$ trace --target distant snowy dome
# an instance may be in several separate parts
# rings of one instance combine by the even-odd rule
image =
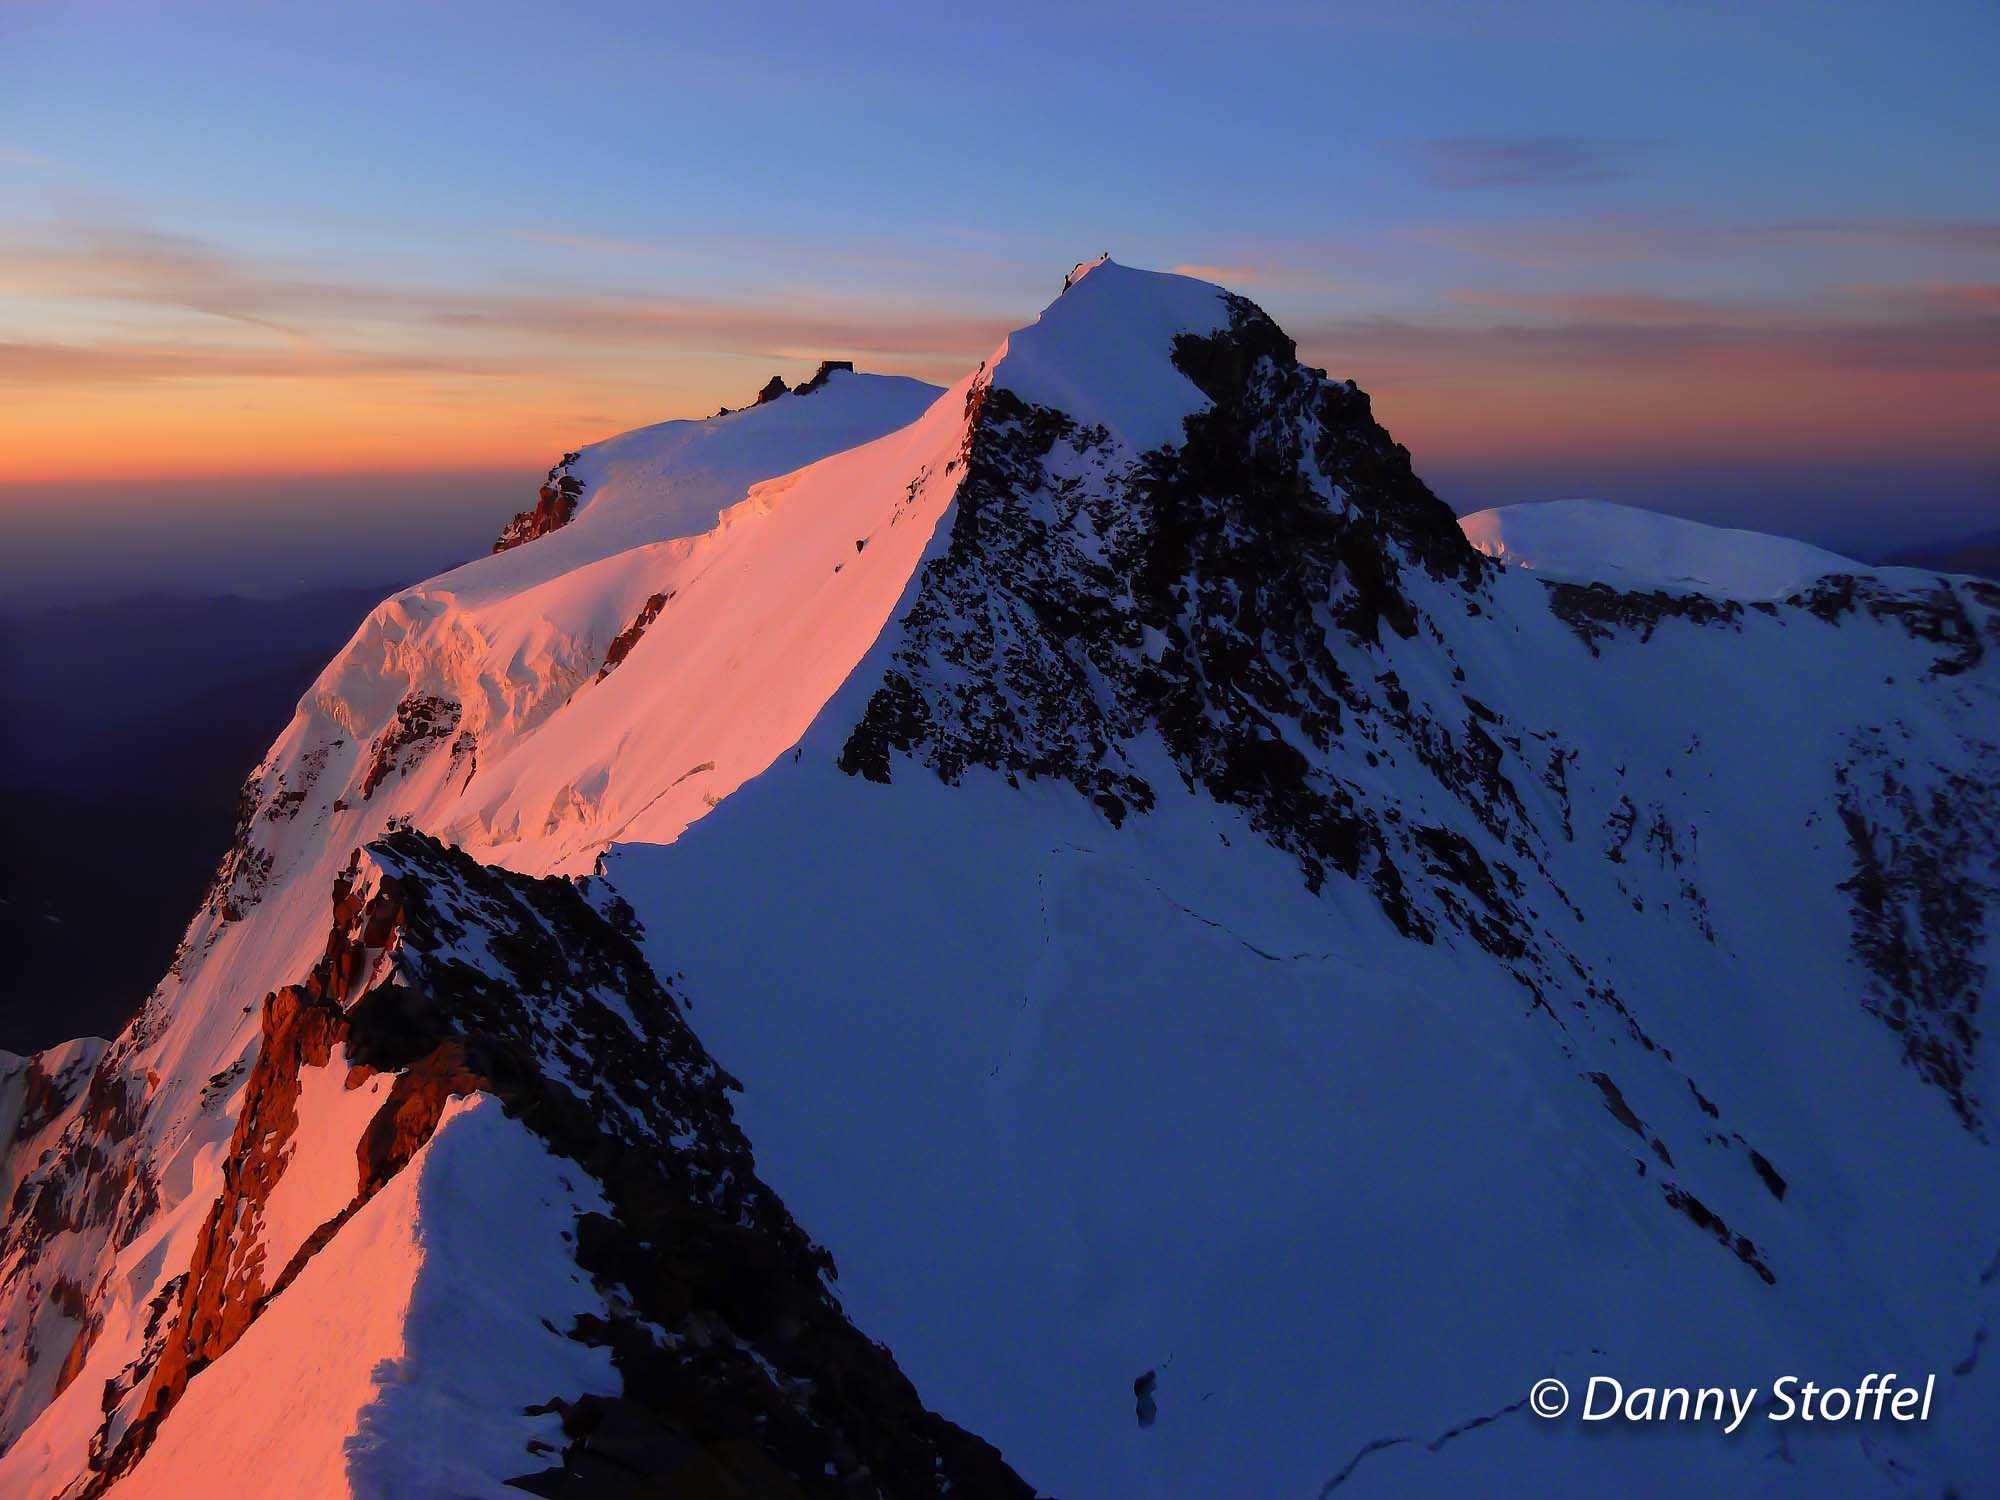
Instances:
[[[1598,500],[1572,499],[1490,508],[1460,518],[1460,527],[1477,550],[1510,565],[1567,581],[1601,581],[1624,588],[1690,591],[1747,601],[1783,598],[1827,574],[1870,573],[1871,569],[1851,559],[1788,537],[1712,526],[1647,510]]]

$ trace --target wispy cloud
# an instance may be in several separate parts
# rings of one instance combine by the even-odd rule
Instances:
[[[2000,284],[1983,283],[1979,284],[1932,284],[1911,288],[1882,289],[1860,288],[1854,290],[1858,296],[1882,295],[1908,297],[1937,308],[1956,311],[1969,310],[2000,315]]]
[[[1750,235],[1776,239],[1840,241],[1845,240],[1935,250],[2000,254],[2000,221],[1910,220],[1806,220],[1776,223],[1740,231]]]
[[[1172,273],[1230,286],[1237,286],[1257,284],[1262,278],[1258,268],[1242,265],[1226,266],[1194,263],[1175,265],[1169,268]]]
[[[620,257],[654,257],[664,253],[664,247],[656,245],[618,239],[524,230],[508,231],[509,238],[529,243],[597,255]]]
[[[434,267],[379,278],[302,259],[250,253],[102,215],[0,227],[0,286],[15,317],[0,344],[0,445],[40,443],[50,467],[282,465],[294,454],[330,465],[398,461],[415,451],[486,463],[551,432],[584,438],[665,415],[736,404],[766,376],[818,357],[855,357],[870,367],[951,379],[988,352],[1025,309],[993,315],[883,279],[809,292],[787,283],[766,297],[704,300],[655,290],[673,264],[620,255],[597,266],[559,242],[530,275],[508,260],[481,280]],[[1962,257],[1925,260],[1937,274],[1887,285],[1914,256],[1860,256],[1849,284],[1813,294],[1678,295],[1650,270],[1611,277],[1602,258],[1531,276],[1460,262],[1451,273],[1468,284],[1405,316],[1330,316],[1328,309],[1382,307],[1380,293],[1298,268],[1316,262],[1293,247],[1228,264],[1252,247],[1221,245],[1176,271],[1255,290],[1299,337],[1307,356],[1383,395],[1385,416],[1414,447],[1564,443],[1583,418],[1632,447],[1672,446],[1675,424],[1732,430],[1746,453],[1772,431],[1794,444],[1872,441],[1990,453],[1990,405],[2000,391],[2000,285]],[[1604,258],[1677,234],[1710,247],[1792,243],[1780,236],[1859,233],[1855,225],[1697,228],[1610,221],[1541,229]],[[1866,225],[1906,246],[1984,244],[1980,225]],[[93,432],[147,433],[132,443],[92,449]]]
[[[1408,374],[1484,372],[1496,378],[1557,371],[1696,377],[1718,371],[1831,375],[1861,383],[1884,371],[1923,371],[2000,378],[2000,302],[1961,298],[1947,306],[1916,297],[1885,299],[1872,307],[1838,298],[1795,303],[1733,303],[1591,294],[1528,296],[1512,293],[1469,293],[1459,299],[1474,306],[1461,315],[1426,318],[1364,318],[1325,322],[1310,329],[1301,343],[1343,351],[1342,363],[1359,362]],[[1513,311],[1531,316],[1496,320],[1487,311]]]
[[[1458,135],[1434,138],[1421,143],[1419,150],[1433,184],[1454,189],[1582,186],[1607,182],[1634,175],[1639,161],[1654,143],[1574,135]]]
[[[352,468],[364,464],[488,464],[666,417],[740,404],[771,374],[802,375],[818,357],[855,358],[862,367],[952,380],[993,349],[1010,320],[950,309],[901,284],[811,290],[781,282],[768,297],[704,300],[654,291],[668,265],[636,259],[596,264],[558,251],[528,272],[503,260],[481,272],[419,262],[378,278],[300,258],[228,252],[218,244],[98,214],[57,221],[0,224],[0,291],[9,315],[0,350],[0,449],[30,453],[38,475]]]
[[[1911,219],[1709,224],[1607,215],[1581,219],[1558,219],[1526,224],[1453,223],[1416,226],[1404,232],[1420,243],[1528,269],[1545,270],[1587,266],[1712,260],[1739,267],[1753,251],[1794,254],[1808,246],[1874,248],[1955,257],[2000,254],[2000,222]]]
[[[0,341],[0,386],[44,388],[55,383],[71,389],[196,380],[333,380],[354,381],[446,375],[495,377],[512,373],[507,364],[412,356],[275,348],[257,349],[191,342],[57,344],[26,341]]]
[[[353,351],[415,343],[432,350],[435,365],[463,368],[451,350],[473,348],[481,371],[515,360],[586,359],[605,348],[691,351],[782,358],[784,349],[817,348],[829,354],[977,360],[1005,331],[1004,319],[945,314],[860,296],[831,300],[795,296],[755,302],[711,301],[582,287],[476,289],[333,279],[302,270],[230,256],[206,242],[129,225],[87,221],[0,236],[0,289],[45,303],[120,303],[249,325],[281,336],[302,354],[335,346]],[[233,357],[190,337],[187,361],[224,373]],[[346,355],[356,370],[400,368],[397,358]],[[131,351],[120,349],[101,363],[107,369],[125,368]],[[157,350],[142,363],[165,370],[163,351]],[[248,360],[242,373],[260,373]]]
[[[1697,462],[1736,465],[1882,463],[1922,470],[1954,465],[1990,469],[2000,458],[1991,412],[2000,395],[2000,289],[1980,282],[1843,287],[1794,296],[1668,296],[1642,292],[1476,288],[1460,291],[1426,315],[1326,318],[1295,329],[1305,358],[1369,386],[1385,423],[1428,464],[1462,468],[1515,461],[1595,472],[1604,464],[1673,470]]]
[[[1469,289],[1453,292],[1453,300],[1471,306],[1554,317],[1645,326],[1680,326],[1692,323],[1731,323],[1741,316],[1756,321],[1756,312],[1740,314],[1712,302],[1637,293],[1560,292],[1544,293],[1505,289]]]

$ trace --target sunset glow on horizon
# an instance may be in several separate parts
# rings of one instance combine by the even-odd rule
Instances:
[[[314,14],[105,4],[0,11],[10,88],[0,114],[0,443],[11,456],[0,507],[24,507],[46,486],[521,469],[620,429],[743,403],[773,371],[797,380],[822,356],[949,383],[1048,301],[1068,263],[1094,253],[1219,280],[1256,299],[1300,339],[1302,356],[1361,383],[1425,473],[1489,477],[1494,494],[1550,476],[1645,475],[1662,495],[1706,465],[1785,471],[1809,529],[1813,474],[1865,466],[1969,506],[1990,502],[2000,463],[2000,230],[1989,179],[2000,111],[1976,61],[1992,15],[1939,3],[1921,23],[1812,11],[1823,54],[1815,70],[1771,66],[1797,33],[1768,10],[1422,9],[1405,18],[1256,6],[1139,27],[1118,13],[982,21],[979,40],[893,10],[667,18],[639,7],[562,20],[523,7],[470,26],[449,7]]]

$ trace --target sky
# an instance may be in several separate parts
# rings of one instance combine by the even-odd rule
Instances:
[[[1127,264],[1196,271],[1256,298],[1332,373],[1358,379],[1434,487],[1457,507],[1591,493],[1861,549],[2000,523],[2000,17],[1990,0],[1867,4],[1221,4],[960,6],[577,4],[231,5],[0,1],[0,495],[16,545],[0,579],[61,580],[91,556],[163,582],[220,572],[310,582],[410,550],[445,555],[493,532],[559,452],[638,424],[742,403],[772,372],[799,379],[823,355],[949,382],[1048,302],[1071,263],[1106,250]]]

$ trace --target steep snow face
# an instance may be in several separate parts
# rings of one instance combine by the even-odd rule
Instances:
[[[741,1110],[767,1176],[834,1253],[848,1305],[947,1414],[997,1443],[1029,1481],[1054,1494],[1685,1492],[1859,1493],[2000,1483],[1978,1414],[1996,1407],[1995,1370],[1981,1358],[2000,1198],[1990,1160],[1994,904],[2000,897],[2000,591],[1971,581],[1837,572],[1772,601],[1550,581],[1483,562],[1349,387],[1304,369],[1256,310],[1225,301],[1226,325],[1181,329],[1130,373],[1157,391],[1164,360],[1193,386],[1171,453],[1015,394],[1003,354],[978,404],[954,511],[896,620],[800,746],[671,847],[618,846],[605,862],[655,948],[704,995],[703,1035],[745,1087]],[[1764,1386],[1782,1372],[1851,1383],[1870,1369],[1935,1372],[1962,1416],[1921,1429],[1610,1434],[1534,1420],[1523,1398],[1540,1377]],[[1141,1425],[1133,1384],[1151,1372],[1155,1421]]]
[[[259,775],[258,799],[282,798],[282,822],[312,848],[342,852],[398,815],[525,869],[584,868],[611,837],[669,838],[791,742],[879,629],[948,492],[943,469],[957,441],[963,401],[934,403],[932,387],[839,372],[818,390],[704,422],[664,424],[584,450],[572,466],[587,497],[572,523],[532,543],[457,569],[386,602],[321,677]],[[278,828],[254,841],[274,861],[245,872],[256,883],[284,873],[294,840]],[[766,476],[846,446],[850,453],[771,479]]]
[[[1495,507],[1467,515],[1459,521],[1467,539],[1485,555],[1554,580],[1601,581],[1632,590],[1662,589],[1696,592],[1745,601],[1780,599],[1824,576],[1866,574],[1874,571],[1846,558],[1793,539],[1742,530],[1715,527],[1651,511],[1597,500],[1576,499]]]
[[[963,435],[963,391],[927,426],[909,423],[934,405],[929,386],[835,372],[816,390],[705,423],[671,424],[573,460],[589,484],[575,520],[550,535],[452,571],[384,602],[325,671],[245,790],[237,839],[169,974],[137,1020],[9,1163],[24,1180],[0,1250],[10,1292],[0,1330],[0,1357],[33,1377],[8,1382],[0,1441],[12,1439],[47,1406],[33,1442],[15,1442],[0,1464],[9,1481],[55,1489],[81,1470],[102,1423],[98,1393],[129,1373],[166,1327],[165,1288],[187,1268],[220,1185],[231,1134],[260,1045],[258,1000],[310,970],[325,947],[325,894],[357,845],[411,820],[532,871],[589,864],[596,846],[630,826],[669,838],[793,741],[886,620],[949,493],[949,465]],[[810,463],[835,447],[906,429],[898,446],[820,473]],[[673,609],[688,598],[702,602],[698,618]]]

